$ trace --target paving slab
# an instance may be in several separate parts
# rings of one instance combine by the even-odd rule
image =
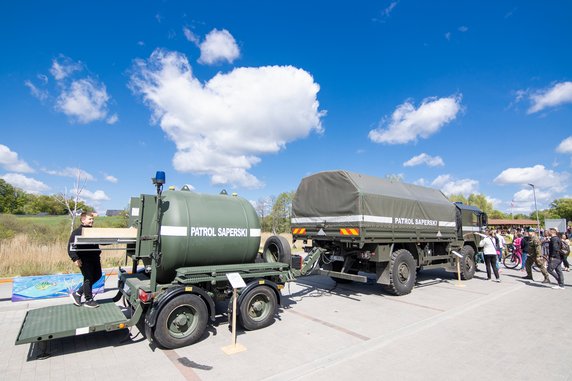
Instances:
[[[481,270],[472,280],[458,283],[454,274],[436,270],[421,272],[412,294],[398,297],[390,295],[374,282],[338,284],[329,278],[316,275],[300,278],[283,289],[282,304],[274,324],[259,331],[237,330],[237,340],[247,351],[229,355],[221,349],[233,341],[226,315],[222,313],[197,344],[173,350],[162,350],[149,343],[137,329],[89,334],[50,341],[48,348],[51,357],[37,361],[38,345],[13,345],[27,310],[70,302],[67,298],[11,303],[11,284],[0,282],[0,373],[3,380],[70,380],[75,379],[138,380],[336,380],[392,378],[402,380],[516,380],[572,380],[572,367],[568,364],[572,351],[572,326],[569,321],[572,311],[572,283],[568,279],[565,290],[555,290],[540,283],[541,275],[535,273],[536,282],[522,280],[523,273],[502,268],[501,283],[489,282]],[[106,292],[101,298],[112,297],[116,292],[116,277],[107,278]],[[225,303],[219,304],[220,311],[225,312]]]

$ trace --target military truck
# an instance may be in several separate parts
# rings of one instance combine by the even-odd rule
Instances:
[[[476,207],[452,203],[440,190],[339,170],[322,172],[303,178],[293,198],[291,224],[293,240],[311,241],[308,260],[318,267],[321,274],[329,276],[340,282],[348,281],[367,282],[367,273],[374,274],[377,282],[397,296],[410,293],[416,281],[417,272],[422,269],[441,268],[451,271],[457,271],[456,260],[460,260],[460,276],[466,280],[472,278],[476,269],[475,256],[480,238],[479,234],[487,224],[487,215]],[[280,261],[286,260],[282,243],[275,240],[264,254]]]
[[[275,262],[257,262],[261,235],[259,218],[251,204],[243,198],[223,192],[218,195],[198,194],[185,186],[180,190],[169,189],[164,192],[165,174],[159,171],[153,181],[157,188],[157,194],[143,194],[130,200],[130,218],[132,229],[84,229],[83,234],[75,239],[79,252],[82,244],[100,244],[102,249],[117,249],[116,244],[126,247],[126,266],[131,260],[131,268],[118,268],[118,294],[110,300],[99,300],[99,309],[77,307],[70,303],[27,311],[15,344],[38,343],[40,347],[40,357],[47,355],[46,348],[49,340],[101,331],[114,331],[139,325],[150,341],[163,348],[175,348],[192,344],[202,337],[208,322],[213,323],[218,312],[215,303],[222,301],[232,301],[233,287],[228,274],[239,274],[246,284],[237,296],[236,319],[246,331],[264,328],[274,321],[284,283],[293,278],[288,264]],[[231,317],[233,303],[229,303],[228,313]],[[124,305],[117,304],[123,298]]]

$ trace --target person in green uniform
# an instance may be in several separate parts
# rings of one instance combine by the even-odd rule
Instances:
[[[542,260],[542,244],[540,239],[536,231],[532,230],[531,229],[530,234],[529,247],[528,256],[526,260],[526,269],[527,275],[523,278],[526,279],[533,280],[532,271],[532,267],[534,263],[541,271],[544,277],[543,283],[550,283],[547,271]]]

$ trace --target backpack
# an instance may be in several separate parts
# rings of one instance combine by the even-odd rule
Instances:
[[[563,257],[567,257],[569,255],[570,251],[570,247],[567,242],[566,242],[562,240],[561,241],[560,253]]]

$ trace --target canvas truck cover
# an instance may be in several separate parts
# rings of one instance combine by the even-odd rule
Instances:
[[[418,237],[433,237],[452,238],[456,235],[457,223],[456,207],[438,190],[340,170],[322,172],[303,178],[295,194],[292,205],[292,227],[306,227],[309,235],[316,234],[312,227],[322,228],[321,235],[329,228],[346,226],[359,228],[359,236],[366,237],[370,235],[380,237],[390,235],[394,238],[398,235],[413,237],[413,232]]]

